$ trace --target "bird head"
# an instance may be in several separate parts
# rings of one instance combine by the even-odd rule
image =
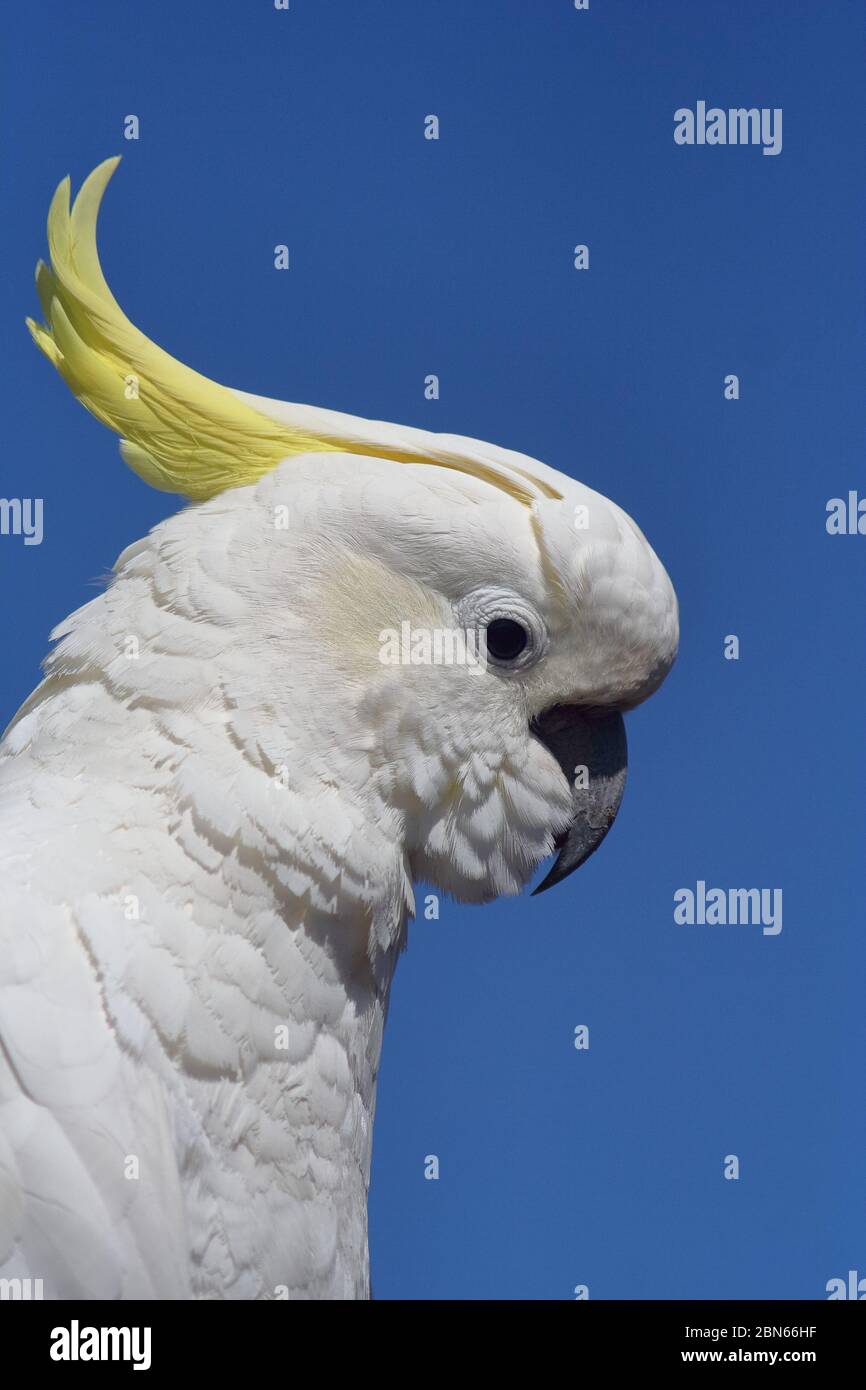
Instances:
[[[220,584],[231,583],[240,616],[235,635],[249,687],[267,667],[269,684],[306,709],[298,712],[321,756],[338,728],[350,758],[342,774],[363,783],[394,821],[414,875],[468,902],[519,891],[548,853],[559,851],[542,889],[577,869],[602,841],[619,807],[625,781],[626,747],[622,714],[653,693],[675,660],[678,632],[676,597],[664,569],[636,525],[616,504],[538,461],[489,444],[258,397],[211,382],[159,349],[125,317],[104,279],[96,250],[96,219],[102,195],[118,161],[109,159],[92,172],[71,207],[68,179],[59,186],[49,213],[50,264],[36,267],[44,323],[28,322],[34,339],[89,410],[121,435],[122,456],[147,483],[200,502],[197,536],[211,523]],[[232,513],[231,542],[212,520]]]
[[[468,902],[520,891],[545,856],[559,851],[542,889],[567,876],[597,848],[616,816],[626,780],[626,741],[622,715],[657,689],[675,659],[678,631],[676,598],[666,572],[638,528],[616,504],[529,458],[521,461],[540,493],[530,499],[507,486],[509,479],[420,464],[344,456],[332,455],[324,479],[316,456],[288,460],[256,486],[240,567],[268,630],[273,632],[290,591],[293,661],[330,672],[327,691],[320,682],[310,723],[357,731],[363,751],[359,775],[371,781],[381,803],[397,813],[413,876]],[[490,447],[466,440],[461,447],[483,452],[493,472],[502,462]],[[274,530],[272,517],[285,517],[285,536]]]

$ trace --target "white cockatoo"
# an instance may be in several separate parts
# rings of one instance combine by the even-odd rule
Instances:
[[[48,217],[51,264],[36,271],[45,324],[29,323],[34,339],[86,407],[121,435],[123,458],[149,483],[193,502],[120,554],[110,588],[60,624],[44,680],[12,721],[0,750],[0,1278],[42,1279],[45,1298],[367,1298],[367,1199],[376,1080],[391,977],[412,915],[415,879],[469,903],[518,892],[549,853],[559,854],[543,888],[572,872],[600,843],[619,807],[626,761],[622,713],[653,693],[675,660],[678,604],[666,572],[635,523],[614,503],[534,459],[484,443],[257,397],[213,383],[156,348],[123,314],[101,274],[95,235],[98,206],[117,159],[92,172],[70,210],[68,179],[59,186]],[[476,660],[439,659],[417,634],[483,633]],[[402,634],[397,658],[382,659],[392,633]]]

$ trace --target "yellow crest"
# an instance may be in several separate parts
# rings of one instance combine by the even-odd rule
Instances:
[[[139,331],[122,312],[103,277],[96,245],[97,216],[104,191],[120,160],[117,156],[101,163],[87,178],[70,208],[70,178],[61,181],[48,212],[48,236],[51,264],[37,263],[36,284],[45,322],[26,321],[33,338],[86,408],[121,436],[121,453],[131,468],[153,487],[201,501],[232,487],[253,483],[288,456],[314,452],[354,452],[403,462],[432,463],[466,472],[494,484],[527,505],[538,497],[560,495],[536,470],[511,463],[517,456],[464,441],[256,397],[217,384],[171,357]]]

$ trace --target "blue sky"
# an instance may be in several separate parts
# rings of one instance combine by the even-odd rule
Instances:
[[[439,922],[416,922],[395,983],[380,1083],[370,1216],[376,1297],[568,1299],[584,1283],[593,1298],[822,1298],[828,1279],[866,1268],[863,1183],[864,751],[863,537],[826,534],[826,501],[866,485],[862,460],[862,168],[864,8],[856,2],[603,3],[577,13],[570,0],[415,3],[293,0],[287,13],[263,1],[77,7],[46,0],[6,17],[0,90],[5,259],[0,295],[3,348],[4,497],[44,497],[44,543],[0,536],[3,615],[2,723],[35,685],[51,626],[90,597],[122,548],[177,507],[126,471],[112,438],[76,404],[31,345],[23,327],[50,194],[67,171],[76,184],[106,155],[124,153],[100,224],[105,274],[130,317],[172,353],[213,378],[262,394],[489,439],[539,458],[614,498],[636,518],[670,571],[682,602],[682,655],[661,694],[629,717],[630,781],[619,821],[597,857],[551,893],[470,909],[443,902]],[[783,108],[783,150],[675,145],[673,111],[702,99],[710,105]],[[783,928],[675,924],[673,893],[702,879],[710,886],[782,888]],[[273,270],[274,244],[290,245],[291,271]],[[590,246],[590,270],[573,270],[574,244]],[[440,116],[440,141],[422,139],[426,114]],[[423,399],[429,372],[441,376],[440,401]],[[140,117],[140,140],[122,139],[127,114]],[[739,375],[740,400],[724,400],[726,374]],[[740,660],[723,659],[726,635],[740,637]],[[740,1179],[724,1180],[725,1155],[739,1156]],[[424,1180],[426,1154],[440,1158],[439,1181]],[[576,1025],[589,1025],[590,1049],[574,1050]]]

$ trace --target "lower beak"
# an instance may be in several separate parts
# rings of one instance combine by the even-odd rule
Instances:
[[[627,768],[627,745],[623,717],[618,711],[593,711],[574,706],[556,706],[533,721],[531,731],[551,752],[573,789],[573,813],[571,823],[556,839],[557,857],[550,870],[533,895],[544,891],[561,881],[583,864],[602,842],[616,817],[624,791]]]

